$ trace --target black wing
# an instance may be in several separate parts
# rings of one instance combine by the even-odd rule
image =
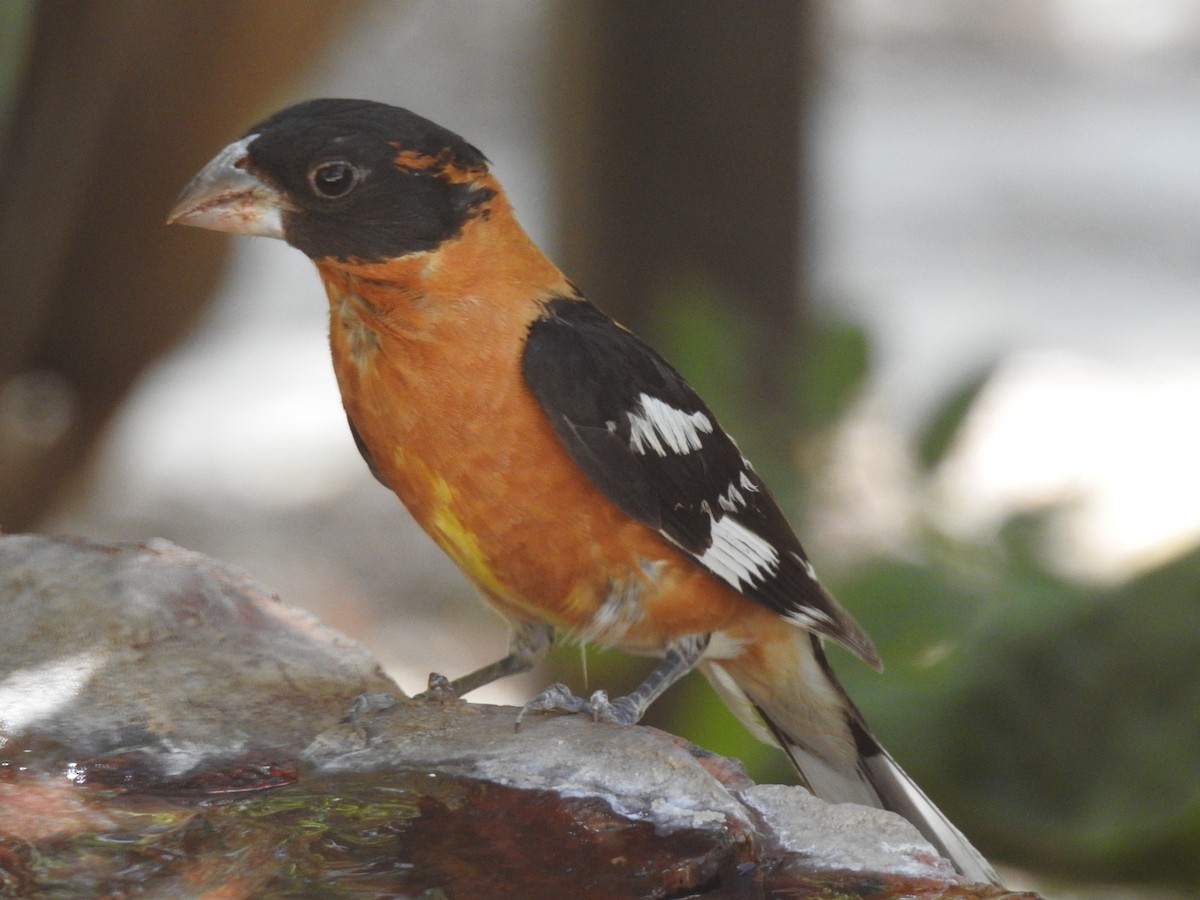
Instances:
[[[577,298],[558,298],[545,303],[545,313],[531,324],[522,360],[524,379],[576,463],[614,504],[634,518],[655,529],[735,589],[806,628],[839,642],[874,666],[879,661],[867,635],[819,584],[796,536],[769,491],[701,399],[677,371],[651,349],[588,302]]]
[[[386,483],[374,458],[353,421],[347,412],[347,420],[352,438],[358,451],[375,479],[390,490],[390,486]]]

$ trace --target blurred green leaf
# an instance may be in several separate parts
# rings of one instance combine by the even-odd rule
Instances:
[[[939,465],[953,447],[963,425],[979,397],[991,380],[996,368],[995,364],[990,364],[970,377],[950,393],[918,435],[916,457],[921,468],[928,473]]]
[[[753,322],[747,318],[737,299],[708,279],[697,276],[677,278],[664,287],[655,302],[652,344],[677,368],[715,413],[723,428],[732,435],[778,498],[786,502],[796,491],[798,476],[792,456],[797,429],[791,409],[783,409],[753,389],[763,364],[754,351]]]
[[[871,357],[869,336],[861,325],[842,321],[815,322],[801,352],[796,355],[796,370],[793,376],[798,423],[803,430],[812,433],[831,429],[843,420],[851,405],[861,392],[869,374]]]
[[[973,678],[947,719],[961,729],[963,755],[989,775],[978,795],[990,794],[993,816],[986,832],[1014,858],[1062,872],[1113,878],[1150,877],[1157,881],[1193,882],[1200,874],[1200,652],[1200,550],[1118,588],[1094,591],[1068,618],[1047,617],[1040,628],[1029,627],[1030,605],[1018,606],[975,657]]]
[[[710,280],[695,277],[678,279],[664,287],[653,303],[652,343],[681,373],[722,419],[728,420],[738,405],[736,398],[742,397],[747,381],[746,374],[752,364],[750,324],[738,314],[736,304]]]

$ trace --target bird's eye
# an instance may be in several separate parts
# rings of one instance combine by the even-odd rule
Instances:
[[[349,194],[362,179],[363,174],[360,169],[345,161],[330,161],[315,166],[308,172],[308,181],[315,194],[324,199],[339,199]]]

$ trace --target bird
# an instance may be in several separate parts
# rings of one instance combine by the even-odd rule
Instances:
[[[753,734],[782,748],[811,792],[830,802],[853,802],[894,811],[912,822],[966,879],[1001,884],[990,864],[887,753],[827,662],[824,642],[839,644],[877,670],[881,661],[867,633],[822,585],[798,538],[762,478],[683,376],[652,348],[589,301],[524,231],[487,157],[459,135],[405,109],[372,101],[324,98],[298,103],[269,116],[222,149],[186,186],[166,221],[219,231],[281,239],[312,259],[328,297],[331,357],[352,438],[374,477],[391,491],[511,628],[507,655],[455,680],[432,674],[429,694],[456,697],[536,665],[560,634],[660,661],[630,694],[611,699],[602,690],[582,699],[559,683],[534,696],[521,711],[561,710],[632,725],[669,686],[696,668]]]

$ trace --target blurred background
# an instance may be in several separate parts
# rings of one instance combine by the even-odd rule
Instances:
[[[362,464],[346,429],[325,348],[325,299],[310,262],[281,243],[161,226],[181,185],[224,144],[274,109],[309,96],[363,96],[408,107],[464,135],[488,154],[530,233],[592,298],[652,341],[687,374],[777,491],[824,578],[873,635],[889,667],[881,678],[835,650],[839,670],[886,745],[983,850],[1051,897],[1192,897],[1200,866],[1200,312],[1200,5],[1190,0],[839,0],[835,2],[564,0],[357,2],[321,0],[1,0],[0,22],[0,527],[140,541],[157,535],[228,561],[372,648],[407,692],[418,692],[431,669],[456,676],[503,654],[505,629]],[[780,755],[748,738],[699,679],[689,679],[651,710],[653,723],[743,759],[758,779],[790,780]],[[480,691],[474,699],[518,703],[552,679],[623,691],[645,674],[646,662],[566,645],[537,673]]]

